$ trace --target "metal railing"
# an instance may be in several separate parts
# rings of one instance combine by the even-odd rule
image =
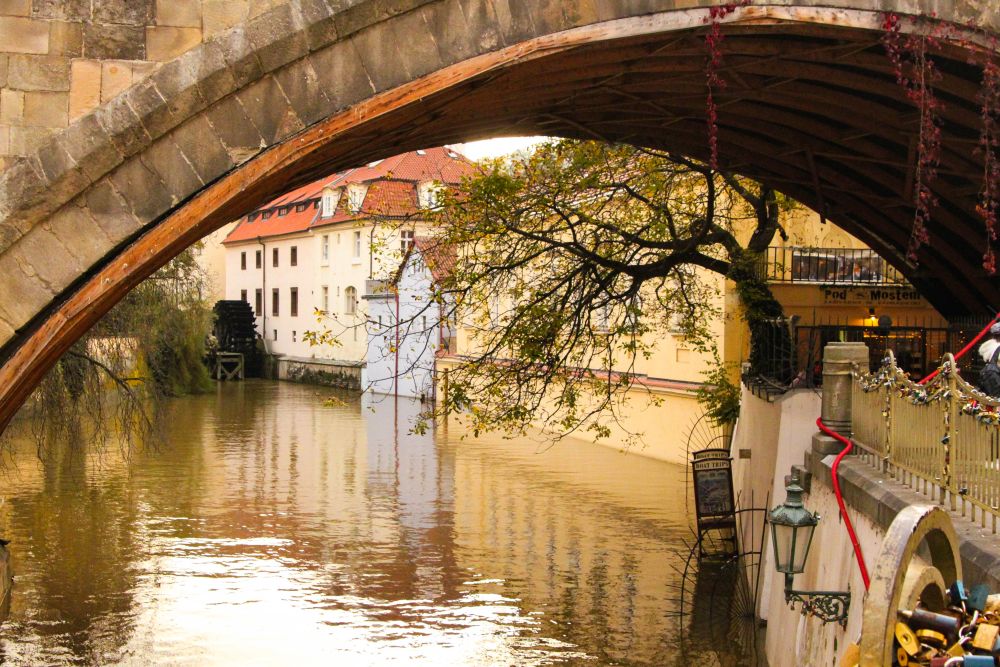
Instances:
[[[945,355],[940,374],[925,386],[914,382],[897,365],[890,351],[883,366],[871,374],[864,369],[855,369],[852,387],[852,420],[853,436],[863,458],[890,477],[986,527],[988,519],[995,534],[1000,514],[1000,400],[985,395],[962,378],[951,354]]]
[[[761,260],[760,276],[769,282],[782,283],[833,284],[866,286],[883,285],[909,286],[908,281],[884,259],[869,249],[786,247],[768,247]]]

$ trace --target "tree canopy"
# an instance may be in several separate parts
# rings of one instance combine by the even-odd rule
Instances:
[[[553,141],[519,158],[489,161],[459,189],[443,192],[433,220],[437,229],[434,242],[454,255],[454,266],[438,286],[437,303],[446,304],[470,334],[470,345],[462,364],[450,373],[449,392],[438,411],[471,411],[474,429],[520,432],[531,423],[541,423],[562,436],[584,429],[606,437],[611,423],[620,420],[624,391],[636,382],[636,361],[651,354],[658,336],[676,331],[698,350],[714,351],[712,324],[720,316],[720,276],[734,280],[752,333],[762,322],[782,316],[782,309],[756,271],[756,259],[782,230],[779,219],[782,209],[794,205],[776,192],[679,155],[599,142]]]

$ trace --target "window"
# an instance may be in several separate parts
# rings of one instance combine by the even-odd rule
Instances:
[[[353,248],[353,258],[361,258],[361,232],[356,230],[353,234],[353,239],[354,243]]]
[[[348,188],[348,205],[351,211],[356,213],[361,210],[365,197],[367,189],[367,186],[360,184],[351,184]]]
[[[255,265],[257,269],[262,268],[262,250],[257,250],[255,256]]]
[[[407,253],[413,245],[415,232],[412,230],[400,230],[400,249],[403,254]]]
[[[328,312],[329,308],[329,287],[325,285],[321,287],[321,309],[324,313]]]
[[[421,208],[428,209],[437,207],[439,204],[439,194],[441,187],[439,183],[432,181],[427,181],[418,184],[417,189],[418,199],[418,203]]]
[[[265,220],[269,219],[271,216],[273,211],[271,210],[266,210],[262,212],[262,219]]]
[[[281,207],[279,207],[278,212],[278,216],[280,217],[284,216],[289,212],[290,208],[291,207],[285,206]]]
[[[339,197],[340,190],[325,190],[322,196],[320,205],[321,211],[321,217],[325,218],[332,217],[335,213]]]
[[[296,330],[293,330],[292,333],[292,342],[297,342],[297,334]]]
[[[273,332],[273,340],[276,341],[278,340],[278,333],[277,329],[274,329]]]
[[[338,246],[341,242],[341,235],[339,232],[336,237]]]
[[[300,203],[296,205],[296,212],[300,212],[304,211],[307,207],[307,203]]]
[[[356,296],[356,290],[353,286],[349,286],[344,290],[345,298],[345,314],[350,315],[356,314],[356,307],[357,303]]]
[[[273,248],[272,253],[272,263],[273,267],[279,267],[279,248]]]
[[[248,302],[248,291],[246,290],[241,290],[240,295],[240,297],[241,301],[249,303]]]
[[[329,235],[323,235],[321,238],[321,258],[323,262],[328,262],[329,258]]]
[[[290,316],[297,317],[298,313],[298,287],[290,287]]]
[[[251,223],[255,221],[259,215],[259,213],[257,212],[252,212],[247,216],[247,220],[250,224]]]
[[[279,288],[272,288],[272,316],[279,316]]]
[[[290,249],[290,266],[297,266],[297,246],[292,246]]]
[[[244,251],[245,252],[241,252],[241,270],[246,270],[247,266],[246,257],[246,252]]]
[[[255,290],[255,315],[259,317],[262,315],[263,309],[263,298],[262,289],[259,288]]]

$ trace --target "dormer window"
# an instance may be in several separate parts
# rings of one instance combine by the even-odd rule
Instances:
[[[260,214],[258,213],[260,212],[253,212],[248,215],[247,220],[249,222],[254,222]]]
[[[290,207],[286,206],[282,206],[284,207],[279,207],[278,212],[278,216],[280,217],[285,215],[289,212],[290,208]]]
[[[340,196],[340,189],[332,189],[328,188],[323,191],[320,205],[321,211],[321,217],[326,218],[332,217],[334,215]]]
[[[348,188],[348,205],[351,211],[356,213],[360,211],[364,202],[365,197],[367,190],[367,186],[360,184],[351,184]]]
[[[418,184],[417,188],[418,194],[418,202],[420,207],[424,209],[436,208],[439,205],[438,196],[442,186],[439,182],[433,181],[426,181]]]
[[[296,205],[296,212],[301,212],[305,210],[308,204],[304,203],[300,203]]]
[[[270,218],[272,214],[272,210],[264,210],[262,213],[262,220],[266,220]]]

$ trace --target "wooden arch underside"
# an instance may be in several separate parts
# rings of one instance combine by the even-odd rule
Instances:
[[[938,63],[945,76],[937,85],[937,96],[945,103],[940,175],[933,187],[941,203],[933,212],[929,245],[923,248],[915,268],[904,260],[913,220],[914,166],[918,127],[917,110],[905,100],[876,32],[784,24],[727,27],[721,73],[729,84],[718,92],[720,167],[758,179],[807,204],[870,245],[903,271],[924,296],[945,315],[995,313],[1000,306],[1000,281],[987,276],[981,266],[986,242],[985,226],[975,211],[984,167],[977,149],[981,123],[977,97],[981,70],[968,64],[965,51],[938,55]],[[321,175],[331,168],[418,147],[501,134],[537,134],[622,141],[680,152],[703,159],[707,158],[705,44],[699,31],[614,41],[585,46],[529,61],[467,82],[344,137],[311,157],[281,189]]]

